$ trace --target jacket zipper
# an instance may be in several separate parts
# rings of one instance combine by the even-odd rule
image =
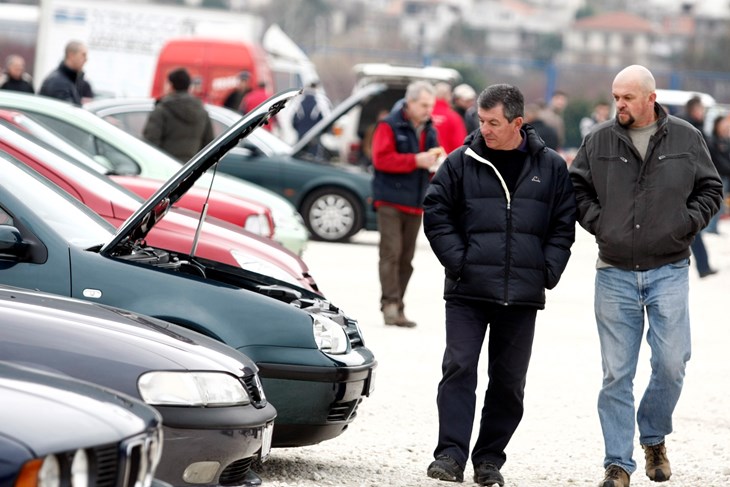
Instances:
[[[508,280],[510,272],[511,250],[511,235],[512,231],[511,212],[511,195],[503,178],[494,165],[488,160],[480,156],[469,147],[464,153],[477,161],[486,165],[492,169],[497,177],[504,191],[506,200],[506,232],[507,236],[506,243],[507,247],[506,252],[504,286],[504,300],[503,305],[509,305],[508,294]]]

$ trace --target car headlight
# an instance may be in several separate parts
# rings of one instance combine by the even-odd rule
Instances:
[[[72,487],[88,487],[89,483],[89,460],[85,450],[80,449],[75,452],[71,466],[71,483]]]
[[[244,225],[244,229],[251,232],[261,236],[269,238],[273,233],[271,225],[266,215],[262,214],[254,214],[249,216],[246,220]]]
[[[315,341],[320,350],[332,354],[342,354],[348,352],[348,345],[349,341],[343,328],[337,323],[330,319],[320,315],[313,315],[313,330]]]
[[[142,399],[147,403],[153,405],[184,406],[228,406],[250,404],[250,399],[242,383],[236,378],[225,373],[217,372],[161,371],[154,371],[143,374],[138,381],[138,386]]]
[[[60,465],[58,460],[55,455],[49,455],[44,458],[38,474],[38,487],[56,487],[60,485],[61,477]]]
[[[14,485],[25,487],[59,487],[63,486],[76,487],[89,487],[90,471],[90,465],[87,452],[83,449],[79,449],[73,452],[65,452],[58,454],[51,454],[30,461],[23,465],[18,475]]]

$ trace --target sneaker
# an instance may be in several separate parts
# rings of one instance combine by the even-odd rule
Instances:
[[[604,480],[599,485],[599,487],[628,487],[630,483],[630,474],[618,465],[610,465],[606,470]]]
[[[667,457],[665,443],[664,442],[652,446],[642,445],[645,454],[646,466],[646,474],[652,481],[659,482],[663,482],[669,480],[671,473],[670,463]]]
[[[482,486],[492,486],[496,484],[501,487],[504,486],[504,479],[500,472],[498,467],[494,464],[489,462],[482,462],[474,466],[474,482]]]
[[[448,455],[439,455],[429,466],[427,470],[428,477],[444,481],[459,482],[463,482],[463,468],[458,463],[458,462]]]

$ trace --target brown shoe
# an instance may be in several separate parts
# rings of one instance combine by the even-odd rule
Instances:
[[[605,478],[599,485],[599,487],[629,487],[630,483],[630,474],[617,465],[609,465],[605,472]]]
[[[405,317],[403,310],[401,310],[400,309],[398,318],[396,322],[396,325],[403,327],[413,327],[417,326],[416,322],[412,321]]]
[[[383,306],[382,311],[383,311],[384,323],[387,325],[395,325],[398,320],[400,315],[398,305],[394,303],[388,303]]]
[[[642,445],[645,454],[646,466],[646,474],[652,481],[659,482],[668,481],[671,475],[670,463],[667,457],[665,443],[663,442],[652,446]]]

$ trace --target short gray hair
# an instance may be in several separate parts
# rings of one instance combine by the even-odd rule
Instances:
[[[405,98],[408,101],[415,100],[419,98],[423,92],[426,92],[434,96],[435,96],[435,89],[433,85],[429,82],[424,80],[417,80],[409,84],[406,89]]]

